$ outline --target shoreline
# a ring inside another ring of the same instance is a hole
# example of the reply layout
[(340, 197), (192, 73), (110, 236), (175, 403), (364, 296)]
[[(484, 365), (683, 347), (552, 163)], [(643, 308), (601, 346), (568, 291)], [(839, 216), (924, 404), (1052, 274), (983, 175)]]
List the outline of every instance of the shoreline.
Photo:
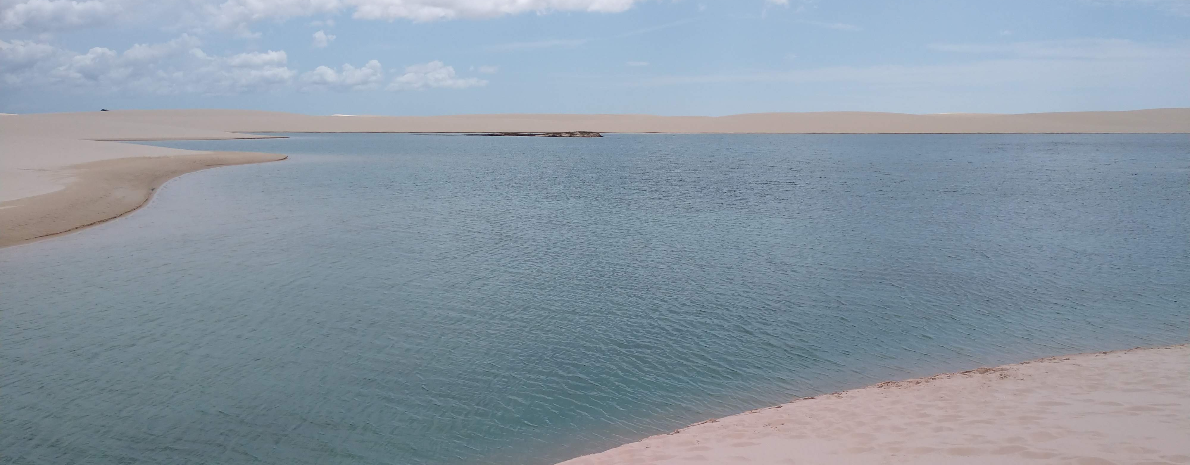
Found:
[[(966, 135), (1173, 135), (1190, 133), (1190, 131), (1176, 132), (1027, 132), (667, 132), (647, 131), (643, 132), (625, 131), (598, 131), (601, 134), (646, 135), (900, 135), (904, 136), (941, 135), (959, 136)], [(383, 131), (313, 131), (296, 130), (292, 131), (251, 131), (256, 134), (398, 134), (431, 135), (490, 136), (494, 134), (465, 131), (401, 131), (397, 130)], [(267, 137), (248, 137), (217, 139), (173, 139), (169, 138), (121, 139), (97, 139), (98, 141), (129, 142), (171, 141), (186, 140), (232, 140), (277, 139), (288, 138), (289, 136), (280, 135)], [(565, 132), (595, 132), (593, 131), (561, 131)]]
[(192, 155), (117, 158), (73, 165), (50, 171), (57, 177), (69, 177), (73, 179), (62, 188), (51, 192), (0, 202), (0, 248), (25, 244), (75, 232), (125, 216), (148, 204), (161, 185), (181, 175), (217, 167), (280, 161), (289, 158), (285, 155), (253, 152), (199, 152)]
[(1190, 464), (1190, 412), (1190, 344), (1177, 345), (1050, 357), (1030, 361), (898, 381), (888, 381), (861, 388), (796, 399), (791, 402), (698, 423), (604, 451), (564, 461), (561, 465), (737, 463), (768, 464), (901, 463), (932, 464), (1061, 463), (1100, 465), (1132, 463)]
[[(283, 139), (289, 138), (289, 136), (281, 135), (250, 135), (248, 136), (207, 137), (148, 137), (126, 138), (108, 138), (88, 139), (95, 142), (157, 142), (180, 141), (211, 141), (234, 140)], [(232, 134), (241, 134), (233, 132)]]

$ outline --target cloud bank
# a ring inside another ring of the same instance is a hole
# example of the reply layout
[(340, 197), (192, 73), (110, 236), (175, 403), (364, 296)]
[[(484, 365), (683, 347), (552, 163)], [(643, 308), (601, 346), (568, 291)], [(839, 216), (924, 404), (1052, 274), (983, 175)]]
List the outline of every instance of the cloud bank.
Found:
[(75, 91), (124, 92), (151, 94), (198, 93), (207, 94), (231, 94), (264, 89), (289, 82), (295, 72), (287, 67), (287, 54), (283, 51), (252, 52), (225, 56), (212, 56), (202, 51), (198, 38), (184, 34), (178, 38), (159, 44), (137, 44), (122, 52), (100, 47), (93, 48), (82, 54), (43, 43), (22, 40), (0, 41), (0, 82), (13, 87), (60, 87)]
[(349, 12), (353, 18), (367, 20), (407, 20), (422, 22), (458, 19), (479, 19), (527, 13), (574, 12), (613, 13), (626, 11), (643, 0), (0, 0), (0, 29), (46, 31), (67, 30), (106, 24), (153, 20), (180, 22), (182, 26), (214, 28), (249, 35), (248, 26), (259, 21), (337, 14)]
[(405, 72), (384, 86), (385, 71), (380, 62), (373, 59), (360, 68), (345, 63), (337, 70), (323, 65), (301, 75), (289, 66), (286, 51), (251, 52), (219, 56), (210, 55), (202, 50), (200, 40), (188, 33), (166, 42), (153, 44), (137, 44), (122, 52), (100, 47), (93, 48), (84, 53), (67, 50), (49, 44), (25, 40), (0, 41), (0, 83), (11, 88), (53, 88), (73, 92), (85, 92), (165, 95), (174, 94), (202, 94), (221, 95), (291, 89), (310, 90), (420, 90), (434, 88), (459, 89), (484, 86), (488, 82), (479, 78), (458, 76), (453, 67), (437, 61), (405, 67)]
[(463, 78), (457, 77), (454, 68), (446, 65), (440, 61), (434, 61), (427, 63), (406, 67), (405, 73), (395, 78), (388, 88), (390, 90), (423, 90), (429, 88), (452, 88), (459, 89), (471, 87), (479, 87), (487, 85), (488, 81), (476, 78)]

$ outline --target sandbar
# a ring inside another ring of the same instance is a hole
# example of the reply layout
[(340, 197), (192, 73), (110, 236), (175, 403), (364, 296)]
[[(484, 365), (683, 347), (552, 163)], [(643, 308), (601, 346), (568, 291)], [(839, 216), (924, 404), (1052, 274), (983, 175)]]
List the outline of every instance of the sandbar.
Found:
[(192, 151), (121, 142), (116, 140), (222, 139), (263, 138), (278, 136), (243, 134), (200, 127), (164, 124), (159, 121), (129, 121), (116, 117), (106, 117), (110, 112), (7, 115), (0, 118), (0, 247), (20, 244), (76, 230), (122, 216), (145, 204), (163, 183), (178, 175), (211, 167), (282, 160), (284, 155), (259, 153)]
[(190, 155), (156, 157), (132, 157), (111, 159), (73, 165), (52, 171), (56, 174), (70, 177), (61, 189), (0, 203), (0, 247), (15, 245), (73, 231), (107, 221), (129, 213), (147, 203), (157, 188), (167, 181), (179, 175), (212, 167), (274, 161), (285, 159), (284, 155), (248, 152), (209, 152)]

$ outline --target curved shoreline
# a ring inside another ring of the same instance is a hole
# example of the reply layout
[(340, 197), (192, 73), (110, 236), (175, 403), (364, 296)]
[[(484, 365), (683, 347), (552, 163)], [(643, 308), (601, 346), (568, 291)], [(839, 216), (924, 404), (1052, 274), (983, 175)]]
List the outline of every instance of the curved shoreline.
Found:
[(161, 185), (179, 175), (216, 167), (286, 160), (286, 155), (251, 152), (209, 152), (191, 155), (121, 158), (84, 163), (53, 170), (54, 174), (75, 178), (62, 189), (39, 195), (0, 202), (0, 248), (23, 244), (74, 232), (124, 216), (146, 205)]
[(561, 462), (566, 465), (737, 463), (768, 464), (905, 463), (928, 464), (1063, 463), (1098, 465), (1131, 463), (1190, 464), (1190, 418), (1190, 344), (1051, 357), (1021, 363), (877, 384), (863, 388), (798, 399), (792, 402), (707, 421), (605, 451)]

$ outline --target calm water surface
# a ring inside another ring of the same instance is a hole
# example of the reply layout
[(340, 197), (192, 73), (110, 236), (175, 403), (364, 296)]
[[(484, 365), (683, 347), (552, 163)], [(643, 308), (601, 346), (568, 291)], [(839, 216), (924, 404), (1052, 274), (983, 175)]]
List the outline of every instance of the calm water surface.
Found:
[(541, 464), (589, 453), (712, 417), (868, 383), (1064, 353), (1185, 342), (1190, 319), (1190, 138), (1183, 136), (805, 136), (623, 135), (581, 140), (411, 135), (299, 135), (285, 140), (168, 143), (183, 148), (282, 152), (289, 161), (198, 172), (167, 183), (150, 206), (124, 219), (68, 236), (0, 252), (0, 462), (14, 464), (211, 463), (320, 464)]

